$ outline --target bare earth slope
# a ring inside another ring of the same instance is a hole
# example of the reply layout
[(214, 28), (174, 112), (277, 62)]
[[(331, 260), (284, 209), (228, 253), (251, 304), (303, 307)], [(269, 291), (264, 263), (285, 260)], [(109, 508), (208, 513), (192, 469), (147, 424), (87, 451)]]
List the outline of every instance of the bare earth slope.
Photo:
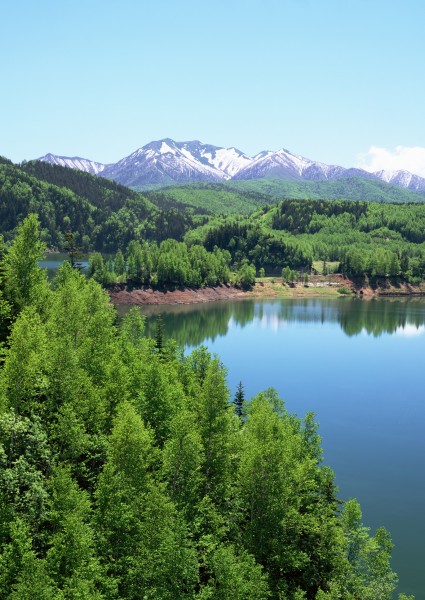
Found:
[(160, 291), (149, 288), (145, 289), (110, 289), (109, 293), (112, 303), (117, 306), (124, 305), (162, 305), (203, 303), (212, 301), (251, 298), (261, 298), (268, 299), (288, 297), (319, 297), (340, 296), (337, 289), (343, 287), (360, 297), (425, 295), (425, 284), (415, 285), (404, 283), (394, 284), (387, 280), (383, 280), (372, 286), (365, 284), (364, 280), (353, 281), (336, 274), (328, 276), (312, 276), (308, 286), (298, 283), (293, 286), (284, 285), (277, 279), (267, 278), (263, 281), (257, 282), (252, 290), (247, 291), (228, 285), (198, 289), (186, 288), (170, 291)]

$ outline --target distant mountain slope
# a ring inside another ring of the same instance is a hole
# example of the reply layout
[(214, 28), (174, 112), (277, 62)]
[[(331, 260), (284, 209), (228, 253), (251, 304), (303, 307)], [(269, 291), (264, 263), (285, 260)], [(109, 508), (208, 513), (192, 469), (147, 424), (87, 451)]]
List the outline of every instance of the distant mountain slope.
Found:
[[(86, 198), (94, 205), (104, 209), (113, 211), (118, 210), (123, 206), (128, 199), (136, 199), (141, 202), (141, 197), (136, 191), (108, 179), (97, 177), (87, 172), (39, 161), (31, 161), (22, 165), (21, 169), (30, 175), (51, 184), (72, 190), (74, 193)], [(143, 203), (148, 202), (143, 197)]]
[(195, 181), (219, 181), (223, 180), (223, 174), (212, 165), (202, 163), (187, 150), (184, 143), (176, 143), (168, 138), (146, 145), (103, 171), (102, 176), (110, 178), (128, 186), (132, 186), (149, 183), (165, 183)]
[(78, 157), (70, 158), (48, 154), (38, 160), (97, 174), (131, 187), (161, 184), (186, 183), (202, 181), (215, 183), (230, 180), (248, 180), (264, 178), (276, 178), (292, 181), (326, 181), (356, 177), (373, 180), (382, 180), (403, 188), (425, 192), (425, 178), (403, 171), (380, 171), (372, 173), (356, 168), (346, 168), (336, 165), (329, 165), (294, 154), (283, 148), (277, 151), (263, 151), (252, 158), (233, 147), (225, 148), (203, 143), (198, 140), (179, 142), (166, 138), (145, 145), (116, 163), (107, 165)]
[(386, 182), (397, 186), (410, 189), (410, 190), (425, 191), (424, 183), (424, 179), (407, 171), (403, 170), (399, 170), (397, 171), (379, 171), (375, 173), (376, 176)]
[(235, 189), (230, 182), (217, 184), (211, 183), (200, 183), (166, 187), (156, 191), (144, 192), (147, 198), (162, 208), (193, 207), (200, 212), (218, 214), (247, 214), (256, 210), (261, 206), (268, 205), (275, 200), (269, 196), (258, 191)]
[[(181, 239), (187, 230), (193, 226), (193, 218), (188, 212), (171, 209), (160, 209), (141, 194), (110, 181), (80, 171), (39, 162), (27, 163), (20, 167), (0, 157), (0, 232), (7, 242), (14, 237), (17, 226), (29, 213), (38, 213), (41, 225), (42, 238), (49, 248), (66, 249), (66, 233), (73, 232), (74, 243), (86, 251), (94, 249), (109, 252), (116, 252), (118, 248), (124, 249), (132, 238), (160, 241), (169, 237)], [(200, 216), (196, 222), (202, 222), (205, 217)]]
[(230, 178), (242, 168), (253, 160), (234, 148), (226, 149), (202, 143), (198, 141), (186, 142), (174, 142), (170, 138), (150, 143), (137, 150), (129, 156), (112, 165), (107, 166), (101, 174), (102, 177), (107, 177), (128, 186), (133, 186), (159, 183), (164, 184), (177, 182), (193, 182), (197, 181), (218, 182)]
[(301, 156), (294, 155), (287, 150), (282, 149), (275, 152), (267, 152), (261, 153), (250, 163), (236, 173), (234, 179), (240, 180), (266, 178), (276, 177), (282, 179), (289, 180), (312, 179), (326, 179), (335, 177), (344, 170), (343, 167), (331, 166), (309, 160)]
[(425, 192), (413, 191), (399, 188), (376, 179), (366, 179), (359, 177), (350, 177), (327, 181), (286, 181), (279, 179), (262, 179), (237, 181), (233, 180), (224, 184), (227, 187), (243, 192), (249, 191), (273, 197), (277, 199), (325, 199), (334, 200), (339, 199), (372, 201), (379, 202), (397, 202), (401, 203), (416, 202), (425, 202)]
[(263, 206), (276, 204), (280, 199), (337, 200), (369, 201), (391, 203), (411, 203), (425, 202), (425, 194), (408, 190), (401, 189), (378, 180), (367, 180), (362, 178), (351, 177), (351, 178), (326, 181), (305, 182), (295, 181), (285, 181), (278, 179), (267, 179), (231, 181), (216, 183), (203, 183), (184, 184), (164, 187), (153, 191), (145, 191), (144, 195), (153, 203), (162, 208), (179, 208), (183, 209), (190, 207), (201, 213), (225, 214), (248, 214)]

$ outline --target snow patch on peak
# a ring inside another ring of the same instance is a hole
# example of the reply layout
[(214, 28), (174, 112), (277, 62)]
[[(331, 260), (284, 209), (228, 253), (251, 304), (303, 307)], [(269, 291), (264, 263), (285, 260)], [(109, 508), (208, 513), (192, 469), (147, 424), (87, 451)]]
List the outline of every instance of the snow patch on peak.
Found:
[(96, 175), (100, 174), (104, 170), (106, 165), (85, 158), (77, 157), (67, 157), (55, 155), (51, 153), (49, 153), (44, 156), (37, 159), (37, 160), (51, 164), (83, 171)]
[(253, 159), (233, 147), (229, 148), (218, 148), (213, 152), (204, 152), (203, 155), (208, 161), (214, 167), (225, 174), (226, 178), (231, 178), (240, 170), (251, 163)]
[(264, 150), (255, 155), (253, 158), (254, 161), (261, 159), (265, 157), (270, 156), (274, 154), (274, 151), (268, 151)]
[(378, 177), (384, 181), (391, 184), (395, 184), (401, 187), (408, 188), (419, 189), (421, 188), (420, 184), (423, 179), (407, 171), (403, 170), (392, 171), (390, 170), (382, 170), (373, 173)]
[(175, 155), (176, 153), (176, 149), (171, 147), (166, 141), (162, 141), (161, 146), (159, 150), (159, 152), (161, 155), (170, 153)]
[(276, 156), (284, 160), (287, 164), (292, 166), (298, 173), (301, 176), (304, 170), (312, 165), (312, 161), (303, 157), (299, 155), (295, 155), (283, 148), (275, 153)]
[(234, 147), (225, 148), (203, 143), (198, 140), (178, 142), (168, 138), (150, 142), (114, 164), (105, 165), (84, 158), (59, 156), (49, 153), (38, 160), (111, 178), (125, 185), (140, 185), (148, 183), (165, 183), (199, 181), (219, 182), (224, 180), (235, 179), (279, 178), (284, 180), (313, 181), (333, 180), (343, 177), (359, 177), (376, 178), (393, 185), (418, 191), (425, 191), (425, 179), (404, 170), (384, 170), (372, 172), (359, 169), (348, 169), (311, 160), (282, 148), (276, 151), (265, 150), (251, 157)]
[(384, 170), (380, 170), (382, 171), (378, 171), (374, 172), (374, 176), (375, 175), (384, 181), (388, 183), (392, 178), (394, 175), (394, 171)]

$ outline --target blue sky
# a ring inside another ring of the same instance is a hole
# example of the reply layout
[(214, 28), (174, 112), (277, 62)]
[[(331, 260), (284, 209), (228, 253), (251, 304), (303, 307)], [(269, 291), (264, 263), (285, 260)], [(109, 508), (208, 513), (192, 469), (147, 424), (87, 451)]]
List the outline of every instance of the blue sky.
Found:
[(1, 9), (1, 68), (0, 154), (17, 161), (37, 157), (49, 152), (70, 156), (77, 155), (102, 162), (114, 162), (152, 140), (170, 137), (178, 141), (196, 139), (221, 146), (235, 146), (252, 156), (262, 150), (283, 148), (322, 162), (350, 166), (408, 168), (425, 176), (425, 116), (424, 39), (425, 3), (421, 0), (133, 0), (75, 0), (71, 2), (24, 0), (4, 3)]

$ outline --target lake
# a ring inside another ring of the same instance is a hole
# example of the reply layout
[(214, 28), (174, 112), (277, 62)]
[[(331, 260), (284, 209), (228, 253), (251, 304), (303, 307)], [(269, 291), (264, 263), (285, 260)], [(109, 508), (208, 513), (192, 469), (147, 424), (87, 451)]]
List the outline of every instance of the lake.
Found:
[(425, 299), (403, 299), (367, 300), (341, 298), (263, 301), (238, 301), (195, 305), (148, 307), (143, 310), (148, 317), (147, 330), (152, 330), (155, 316), (159, 311), (163, 315), (166, 335), (174, 338), (188, 351), (202, 343), (219, 356), (228, 369), (228, 380), (232, 397), (240, 380), (243, 384), (248, 398), (269, 387), (275, 387), (291, 412), (303, 416), (309, 411), (315, 412), (323, 440), (325, 462), (334, 469), (341, 499), (355, 497), (361, 502), (364, 523), (373, 530), (382, 525), (390, 531), (394, 542), (393, 567), (399, 574), (401, 592), (416, 594), (416, 600), (425, 600), (425, 571), (423, 567), (423, 541), (425, 537), (425, 435), (424, 371), (425, 343)]
[[(65, 260), (69, 260), (69, 254), (65, 253), (49, 253), (45, 255), (43, 260), (39, 261), (39, 266), (46, 269), (49, 280), (55, 277), (57, 270), (60, 266)], [(81, 271), (86, 273), (88, 266), (88, 255), (84, 254), (79, 256), (78, 264), (81, 266)]]

